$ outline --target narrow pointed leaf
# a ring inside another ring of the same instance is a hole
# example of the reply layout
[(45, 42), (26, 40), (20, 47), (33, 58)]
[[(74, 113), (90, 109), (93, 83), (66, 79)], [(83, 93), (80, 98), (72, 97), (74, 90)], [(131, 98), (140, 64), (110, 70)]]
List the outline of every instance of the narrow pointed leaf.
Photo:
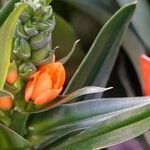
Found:
[(62, 104), (69, 102), (74, 99), (84, 95), (90, 94), (99, 93), (112, 89), (112, 87), (106, 88), (99, 87), (93, 86), (88, 86), (83, 88), (82, 88), (75, 91), (68, 95), (61, 96), (57, 98), (56, 99), (51, 101), (47, 104), (45, 105), (47, 106), (36, 107), (36, 110), (34, 111), (31, 110), (30, 114), (31, 113), (37, 113), (45, 111), (56, 107)]
[[(47, 142), (52, 144), (56, 140), (70, 134), (75, 131), (79, 131), (82, 130), (86, 132), (86, 133), (90, 132), (93, 134), (97, 133), (98, 138), (100, 132), (106, 129), (113, 132), (112, 128), (119, 131), (121, 127), (123, 128), (120, 136), (124, 133), (127, 126), (135, 122), (139, 123), (143, 118), (149, 117), (150, 105), (150, 97), (136, 97), (132, 98), (115, 98), (95, 99), (83, 102), (79, 102), (75, 103), (62, 105), (50, 111), (48, 111), (43, 114), (37, 115), (30, 125), (29, 132), (34, 138), (35, 134), (39, 139), (39, 143), (42, 142), (43, 144), (44, 134), (48, 140)], [(110, 138), (112, 139), (111, 144), (118, 143), (139, 135), (139, 133), (134, 133), (136, 134), (131, 134), (127, 137), (123, 137), (116, 140), (117, 134), (115, 134)], [(143, 126), (143, 130), (140, 131), (140, 135), (141, 133), (147, 130), (147, 126)], [(91, 144), (89, 141), (92, 140), (94, 146), (97, 141), (94, 144), (94, 138), (91, 137), (88, 142)], [(101, 144), (106, 143), (107, 139), (103, 139), (106, 141), (100, 142)], [(93, 132), (93, 130), (98, 126), (98, 130)], [(88, 143), (86, 143), (85, 146), (88, 150)], [(79, 135), (76, 139), (76, 141), (78, 137), (81, 141), (82, 139)], [(70, 142), (64, 141), (64, 145)], [(85, 135), (83, 131), (84, 137), (86, 139), (86, 134)], [(36, 143), (33, 138), (31, 141)], [(101, 133), (100, 136), (104, 136)], [(109, 141), (109, 136), (107, 136), (107, 137)], [(70, 148), (70, 143), (69, 146), (70, 150), (72, 147)], [(82, 134), (80, 133), (80, 134), (82, 138)], [(75, 140), (72, 138), (73, 142)], [(81, 149), (84, 147), (80, 147)]]
[(22, 13), (26, 6), (27, 5), (23, 4), (21, 5), (13, 11), (9, 17), (7, 19), (3, 25), (1, 29), (0, 36), (0, 45), (1, 43), (0, 50), (0, 56), (2, 56), (4, 57), (1, 57), (0, 62), (0, 90), (2, 90), (4, 85), (7, 74), (7, 73), (9, 66), (11, 52), (12, 40), (16, 24), (19, 17), (21, 13)]
[(122, 8), (116, 13), (114, 15), (104, 26), (98, 35), (90, 49), (88, 53), (82, 62), (74, 75), (68, 85), (64, 93), (68, 93), (82, 87), (92, 83), (94, 84), (99, 83), (99, 86), (105, 87), (109, 77), (115, 61), (121, 44), (124, 32), (127, 28), (136, 6), (136, 3), (131, 3), (133, 4), (127, 5)]
[(46, 112), (44, 112), (45, 114), (44, 116), (42, 112), (41, 114), (35, 114), (38, 115), (34, 118), (37, 118), (31, 122), (30, 127), (35, 129), (33, 131), (37, 132), (42, 133), (43, 128), (46, 128), (46, 130), (50, 129), (50, 130), (54, 128), (55, 127), (73, 122), (83, 120), (83, 119), (87, 119), (95, 116), (102, 115), (116, 111), (128, 108), (130, 108), (144, 104), (150, 103), (149, 102), (150, 97), (136, 97), (134, 98), (108, 98), (96, 99), (80, 102), (73, 103), (69, 104), (65, 104), (60, 106), (59, 107)]
[[(104, 115), (97, 116), (94, 120), (96, 121), (96, 124), (87, 129), (79, 134), (76, 135), (69, 138), (69, 140), (67, 139), (61, 143), (56, 145), (55, 144), (53, 145), (56, 150), (63, 149), (68, 149), (76, 150), (76, 147), (83, 150), (99, 149), (108, 147), (128, 140), (138, 136), (142, 134), (149, 129), (150, 123), (150, 119), (149, 115), (150, 111), (150, 101), (145, 102), (147, 103), (139, 104), (135, 105), (137, 106), (130, 107), (120, 110), (109, 113), (107, 113)], [(121, 136), (124, 135), (126, 136)]]

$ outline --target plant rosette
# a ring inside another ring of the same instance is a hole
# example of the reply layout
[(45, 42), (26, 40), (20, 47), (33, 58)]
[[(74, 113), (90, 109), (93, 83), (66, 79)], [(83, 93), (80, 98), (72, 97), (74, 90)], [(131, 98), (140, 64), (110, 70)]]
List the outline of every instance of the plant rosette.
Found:
[[(116, 99), (112, 102), (109, 98), (105, 101), (101, 96), (99, 100), (92, 100), (84, 101), (82, 97), (80, 102), (76, 102), (71, 100), (78, 100), (77, 98), (84, 95), (104, 92), (112, 88), (104, 88), (96, 86), (89, 86), (99, 71), (101, 85), (106, 86), (118, 53), (119, 47), (124, 33), (128, 26), (136, 6), (135, 2), (123, 7), (112, 16), (100, 31), (96, 39), (71, 79), (67, 83), (67, 77), (69, 73), (65, 65), (75, 51), (77, 45), (79, 40), (75, 41), (72, 48), (66, 56), (58, 59), (56, 51), (57, 47), (53, 48), (52, 42), (53, 32), (57, 23), (56, 20), (61, 18), (56, 17), (50, 4), (51, 0), (22, 0), (21, 2), (15, 1), (10, 1), (15, 5), (14, 9), (7, 18), (3, 17), (4, 21), (0, 30), (0, 104), (0, 145), (2, 145), (2, 149), (44, 149), (48, 146), (60, 149), (66, 149), (69, 145), (69, 149), (74, 150), (79, 144), (81, 149), (86, 145), (91, 144), (92, 148), (89, 146), (87, 147), (95, 149), (107, 147), (107, 140), (99, 146), (98, 142), (93, 145), (92, 144), (99, 140), (95, 138), (106, 136), (114, 129), (116, 131), (121, 130), (120, 134), (127, 129), (123, 127), (130, 121), (132, 125), (132, 112), (137, 118), (140, 107), (145, 108), (145, 105), (141, 105), (142, 97), (136, 104), (133, 100), (131, 104), (124, 103), (120, 100)], [(125, 141), (122, 136), (116, 140), (114, 135), (112, 143)], [(9, 9), (10, 2), (4, 9)], [(146, 80), (147, 76), (144, 74), (144, 80)], [(135, 133), (134, 137), (140, 134)], [(146, 94), (150, 91), (146, 89)], [(132, 111), (131, 106), (135, 106)], [(144, 103), (148, 104), (147, 99)], [(130, 139), (131, 135), (126, 138)], [(62, 138), (63, 142), (59, 142)]]
[[(55, 53), (56, 48), (52, 49), (52, 33), (55, 27), (55, 17), (51, 6), (49, 1), (34, 0), (36, 1), (24, 1), (16, 3), (14, 11), (10, 15), (6, 20), (2, 26), (0, 34), (0, 41), (4, 45), (0, 48), (1, 54), (1, 58), (0, 63), (3, 69), (0, 70), (1, 79), (0, 82), (0, 90), (3, 92), (0, 96), (0, 109), (3, 111), (9, 111), (9, 116), (6, 115), (5, 117), (10, 117), (10, 119), (15, 120), (15, 116), (18, 116), (23, 113), (31, 114), (34, 113), (39, 113), (50, 109), (72, 100), (82, 95), (95, 93), (102, 92), (109, 89), (109, 88), (92, 87), (92, 86), (85, 87), (67, 95), (62, 95), (64, 88), (66, 77), (67, 72), (65, 70), (64, 63), (66, 63), (73, 53), (79, 40), (76, 41), (67, 56), (61, 59), (56, 61), (57, 57)], [(29, 115), (25, 115), (25, 119), (27, 117)], [(12, 124), (10, 120), (9, 124)], [(7, 31), (8, 27), (10, 29)]]

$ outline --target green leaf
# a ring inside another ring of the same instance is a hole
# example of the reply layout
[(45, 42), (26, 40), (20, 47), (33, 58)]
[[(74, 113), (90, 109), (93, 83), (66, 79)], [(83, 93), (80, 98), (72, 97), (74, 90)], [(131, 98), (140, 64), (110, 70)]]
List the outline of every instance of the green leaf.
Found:
[(116, 13), (114, 15), (104, 26), (98, 35), (90, 49), (88, 53), (75, 73), (64, 92), (65, 94), (73, 91), (84, 86), (88, 85), (92, 83), (95, 85), (98, 82), (100, 86), (105, 87), (106, 84), (108, 80), (115, 61), (121, 44), (124, 32), (127, 28), (131, 18), (134, 12), (136, 4), (132, 2), (132, 4), (126, 6), (122, 8)]
[(53, 109), (43, 113), (37, 114), (36, 118), (32, 123), (31, 121), (30, 128), (34, 130), (31, 132), (42, 133), (47, 130), (49, 129), (50, 130), (58, 126), (68, 124), (72, 122), (73, 122), (90, 118), (91, 117), (92, 117), (109, 113), (115, 111), (121, 110), (127, 108), (132, 108), (132, 107), (146, 103), (150, 100), (149, 99), (148, 97), (143, 98), (144, 97), (139, 98), (111, 98), (95, 99), (86, 101), (67, 104), (62, 105), (57, 108)]
[[(140, 135), (144, 133), (145, 131), (149, 129), (150, 123), (150, 119), (149, 115), (150, 111), (150, 104), (149, 97), (135, 97), (137, 98), (115, 99), (105, 99), (105, 101), (100, 101), (102, 107), (103, 105), (103, 110), (106, 109), (107, 113), (104, 113), (100, 115), (95, 116), (91, 118), (88, 118), (88, 120), (84, 120), (80, 125), (80, 121), (78, 121), (67, 126), (68, 125), (57, 128), (56, 126), (55, 132), (58, 130), (63, 130), (67, 129), (72, 126), (77, 127), (78, 124), (81, 129), (83, 127), (87, 127), (86, 130), (76, 135), (64, 140), (65, 141), (55, 143), (50, 147), (54, 146), (53, 148), (57, 150), (61, 149), (72, 150), (80, 149), (84, 150), (99, 149), (111, 146), (115, 144), (120, 143)], [(112, 111), (113, 106), (112, 108), (112, 103), (117, 105), (118, 109), (117, 111), (116, 108)], [(128, 102), (128, 106), (125, 106), (127, 103), (125, 105), (122, 103), (126, 101), (127, 100)], [(119, 110), (121, 104), (121, 102), (124, 108)], [(111, 110), (109, 110), (105, 107), (107, 107), (111, 108)], [(133, 106), (133, 104), (133, 99), (135, 102)], [(89, 128), (88, 125), (92, 125)], [(109, 101), (111, 103), (106, 103)], [(136, 102), (137, 99), (138, 102)], [(124, 136), (121, 135), (126, 135)]]
[[(121, 125), (126, 127), (136, 121), (139, 121), (149, 116), (150, 106), (150, 100), (149, 102), (150, 97), (136, 97), (132, 98), (117, 98), (95, 99), (87, 101), (68, 104), (62, 105), (52, 110), (36, 115), (33, 121), (30, 122), (29, 128), (29, 132), (31, 136), (28, 137), (32, 143), (39, 143), (39, 146), (42, 146), (41, 143), (45, 145), (54, 143), (61, 138), (62, 143), (65, 146), (68, 142), (62, 140), (63, 136), (67, 141), (66, 135), (70, 135), (73, 132), (80, 132), (81, 130), (87, 133), (94, 130), (98, 125), (98, 130), (93, 132), (92, 134), (97, 133), (99, 137), (100, 132), (106, 130), (106, 126), (109, 131), (112, 129), (119, 130)], [(122, 141), (129, 139), (123, 139), (126, 136), (122, 136), (124, 137), (118, 139), (118, 142)], [(81, 140), (80, 136), (83, 137), (81, 132), (77, 137)], [(107, 139), (106, 138), (103, 142), (97, 141), (101, 143), (106, 143)], [(138, 135), (132, 134), (128, 134), (133, 137)], [(140, 131), (143, 132), (148, 129), (146, 127), (144, 130)], [(93, 137), (88, 140), (94, 141)], [(58, 145), (61, 144), (61, 142), (54, 144)], [(85, 139), (87, 135), (83, 133)], [(74, 140), (73, 137), (77, 139), (76, 137), (72, 136), (72, 140)], [(117, 135), (113, 134), (112, 138)], [(33, 139), (36, 135), (37, 139)], [(77, 148), (81, 149), (84, 147), (79, 147)], [(44, 143), (45, 138), (47, 142)], [(63, 148), (67, 150), (67, 147)], [(121, 133), (121, 134), (125, 131), (122, 131)], [(100, 134), (102, 136), (104, 134)], [(53, 146), (55, 145), (51, 145), (51, 147)], [(85, 144), (88, 145), (88, 143)], [(108, 138), (109, 141), (109, 137)]]
[(45, 105), (41, 106), (36, 106), (35, 109), (35, 111), (33, 107), (31, 107), (31, 109), (32, 110), (27, 110), (28, 113), (28, 111), (32, 114), (33, 113), (37, 113), (45, 111), (56, 107), (62, 104), (69, 102), (74, 99), (84, 95), (90, 94), (99, 93), (106, 91), (110, 89), (112, 89), (112, 87), (108, 88), (105, 88), (93, 86), (88, 86), (77, 90), (72, 93), (71, 93), (68, 95), (61, 96), (57, 98), (52, 101), (51, 101)]
[(0, 36), (0, 45), (1, 43), (0, 50), (0, 56), (2, 56), (0, 60), (0, 78), (1, 76), (0, 83), (0, 90), (2, 90), (4, 85), (7, 74), (7, 73), (9, 66), (11, 52), (11, 48), (12, 40), (14, 32), (16, 25), (17, 22), (20, 15), (24, 10), (26, 6), (25, 4), (21, 4), (18, 8), (15, 9), (7, 19), (3, 25), (1, 29)]
[[(147, 50), (149, 54), (150, 52), (150, 41), (149, 43), (150, 35), (150, 29), (149, 31), (150, 23), (150, 10), (148, 2), (145, 0), (137, 0), (138, 1), (136, 10), (132, 20), (132, 25), (133, 23), (134, 28), (142, 41), (146, 46), (148, 48)], [(136, 0), (118, 0), (116, 1), (118, 2), (120, 6), (123, 6), (124, 5), (132, 2)]]
[(30, 145), (28, 141), (13, 131), (6, 127), (0, 124), (0, 141), (1, 149), (25, 149), (30, 147)]
[(7, 18), (13, 10), (14, 8), (15, 3), (19, 2), (21, 0), (9, 0), (0, 10), (0, 26), (2, 26), (2, 25)]

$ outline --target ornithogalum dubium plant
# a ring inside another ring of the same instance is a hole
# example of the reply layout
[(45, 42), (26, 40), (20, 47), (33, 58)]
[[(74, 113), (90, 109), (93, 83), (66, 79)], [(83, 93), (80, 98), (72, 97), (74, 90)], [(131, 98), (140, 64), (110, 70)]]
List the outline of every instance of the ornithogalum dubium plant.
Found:
[[(105, 148), (130, 140), (144, 134), (145, 141), (148, 141), (147, 135), (150, 133), (146, 132), (150, 127), (150, 97), (145, 97), (150, 95), (150, 60), (148, 52), (142, 51), (143, 45), (149, 44), (138, 26), (137, 11), (140, 13), (140, 3), (147, 8), (142, 1), (116, 1), (117, 5), (122, 7), (116, 10), (110, 1), (106, 2), (97, 2), (73, 0), (54, 1), (48, 0), (12, 0), (0, 2), (0, 18), (0, 149), (9, 150), (23, 150), (27, 149), (36, 150), (63, 150), (93, 150)], [(78, 8), (80, 12), (88, 10), (87, 16), (94, 17), (97, 23), (101, 22), (102, 27), (98, 26), (99, 33), (88, 51), (82, 49), (87, 48), (90, 43), (85, 37), (92, 35), (94, 28), (91, 30), (90, 21), (84, 22), (82, 16), (79, 15)], [(73, 24), (76, 24), (76, 31), (80, 32), (79, 37), (82, 40), (77, 40), (71, 26), (63, 18), (63, 17)], [(82, 36), (82, 31), (87, 29), (92, 32)], [(126, 53), (120, 54), (119, 50), (121, 46), (121, 44)], [(136, 89), (143, 89), (144, 96), (140, 97), (135, 97), (143, 94)], [(118, 83), (114, 73), (118, 72), (117, 78), (122, 82)], [(131, 79), (131, 73), (137, 81), (135, 83)], [(117, 91), (118, 95), (113, 94), (113, 91)], [(126, 94), (121, 95), (123, 90)], [(110, 12), (104, 8), (109, 8)], [(73, 12), (78, 12), (75, 16)], [(138, 46), (142, 48), (140, 52)], [(104, 17), (95, 17), (99, 15)], [(71, 16), (72, 21), (68, 19)], [(65, 13), (60, 16), (61, 12)], [(116, 96), (119, 98), (111, 98)], [(78, 19), (72, 20), (77, 17)]]

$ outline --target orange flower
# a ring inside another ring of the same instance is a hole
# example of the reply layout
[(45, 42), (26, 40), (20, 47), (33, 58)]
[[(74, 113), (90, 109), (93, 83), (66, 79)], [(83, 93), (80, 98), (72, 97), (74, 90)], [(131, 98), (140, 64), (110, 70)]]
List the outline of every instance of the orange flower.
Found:
[(141, 72), (143, 83), (143, 90), (145, 95), (148, 96), (150, 95), (150, 58), (145, 55), (141, 55), (140, 60)]
[(63, 66), (60, 62), (54, 62), (56, 63), (46, 64), (48, 65), (43, 65), (29, 80), (26, 86), (25, 93), (25, 99), (27, 102), (31, 100), (31, 99), (33, 100), (35, 105), (41, 105), (46, 103), (56, 98), (61, 92), (62, 91), (65, 80), (65, 70)]
[(0, 97), (0, 109), (11, 109), (12, 105), (13, 105), (13, 101), (12, 101), (11, 97), (7, 96), (2, 96), (4, 97)]

